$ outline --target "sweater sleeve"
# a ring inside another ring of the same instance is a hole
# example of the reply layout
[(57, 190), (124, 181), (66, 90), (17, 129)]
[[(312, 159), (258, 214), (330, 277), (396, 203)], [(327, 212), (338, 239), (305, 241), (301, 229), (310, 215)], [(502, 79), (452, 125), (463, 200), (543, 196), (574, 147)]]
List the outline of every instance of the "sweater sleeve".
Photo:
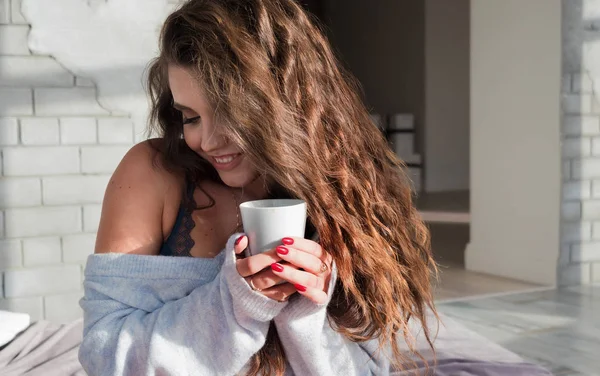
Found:
[[(297, 298), (291, 301), (274, 320), (280, 338), (285, 351), (288, 362), (294, 375), (336, 375), (353, 376), (374, 375), (383, 376), (389, 374), (389, 362), (386, 356), (378, 356), (376, 340), (359, 344), (350, 341), (332, 328), (327, 317), (326, 308), (329, 302), (319, 306), (303, 296)], [(337, 278), (337, 269), (334, 264), (328, 294), (330, 300)]]
[(278, 314), (286, 304), (269, 299), (251, 290), (236, 269), (233, 247), (235, 235), (229, 239), (226, 249), (215, 259), (109, 254), (91, 255), (86, 266), (83, 298), (80, 303), (84, 313), (84, 337), (79, 352), (79, 358), (88, 375), (232, 375), (241, 370), (248, 361), (264, 344), (270, 320)]

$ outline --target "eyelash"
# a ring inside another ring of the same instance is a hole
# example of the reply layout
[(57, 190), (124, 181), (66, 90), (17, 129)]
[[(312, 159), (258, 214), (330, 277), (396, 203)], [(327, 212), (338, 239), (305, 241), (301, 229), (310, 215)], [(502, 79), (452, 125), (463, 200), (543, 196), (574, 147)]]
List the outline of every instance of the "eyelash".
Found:
[(183, 121), (183, 125), (190, 124), (197, 122), (200, 118), (200, 116), (195, 116), (197, 117), (194, 117), (187, 119), (184, 118)]

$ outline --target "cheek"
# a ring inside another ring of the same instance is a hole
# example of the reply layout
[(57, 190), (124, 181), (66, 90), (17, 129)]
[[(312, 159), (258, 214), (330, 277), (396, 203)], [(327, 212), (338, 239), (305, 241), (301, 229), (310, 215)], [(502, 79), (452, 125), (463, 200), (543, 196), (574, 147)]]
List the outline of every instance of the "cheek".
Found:
[(201, 151), (201, 137), (195, 132), (186, 127), (184, 127), (183, 133), (184, 139), (189, 148), (197, 152)]
[(245, 157), (243, 163), (240, 164), (240, 166), (245, 173), (249, 176), (251, 177), (255, 177), (259, 175), (258, 169), (246, 158)]

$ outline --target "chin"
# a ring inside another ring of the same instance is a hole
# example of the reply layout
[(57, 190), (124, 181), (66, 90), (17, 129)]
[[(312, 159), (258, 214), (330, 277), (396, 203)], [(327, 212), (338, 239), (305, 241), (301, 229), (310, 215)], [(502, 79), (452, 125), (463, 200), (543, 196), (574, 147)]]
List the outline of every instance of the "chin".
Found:
[(244, 173), (239, 174), (229, 173), (218, 173), (223, 183), (228, 186), (234, 188), (241, 188), (246, 186), (254, 180), (255, 176), (256, 175)]

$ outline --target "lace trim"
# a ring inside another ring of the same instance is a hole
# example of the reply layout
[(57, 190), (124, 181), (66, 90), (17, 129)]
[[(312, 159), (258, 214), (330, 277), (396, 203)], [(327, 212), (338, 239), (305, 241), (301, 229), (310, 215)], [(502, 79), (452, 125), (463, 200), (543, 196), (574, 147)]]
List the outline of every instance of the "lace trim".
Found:
[(195, 242), (191, 237), (191, 230), (195, 227), (195, 223), (192, 217), (192, 214), (195, 208), (195, 202), (193, 196), (195, 188), (194, 184), (188, 183), (185, 196), (181, 203), (181, 207), (182, 213), (179, 225), (176, 230), (176, 232), (170, 240), (168, 245), (171, 249), (173, 256), (191, 257), (191, 250), (194, 246)]

